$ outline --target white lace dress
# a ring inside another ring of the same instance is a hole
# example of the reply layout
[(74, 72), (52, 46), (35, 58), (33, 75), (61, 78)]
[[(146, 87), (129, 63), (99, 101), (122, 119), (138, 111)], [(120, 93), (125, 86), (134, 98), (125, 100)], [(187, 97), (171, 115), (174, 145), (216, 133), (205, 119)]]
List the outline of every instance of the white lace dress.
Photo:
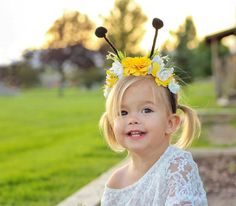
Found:
[(199, 175), (198, 168), (192, 157), (191, 153), (182, 150), (172, 146), (169, 146), (163, 154), (145, 174), (138, 181), (133, 184), (121, 189), (113, 189), (106, 186), (104, 192), (101, 202), (101, 206), (207, 206), (207, 200), (203, 185)]

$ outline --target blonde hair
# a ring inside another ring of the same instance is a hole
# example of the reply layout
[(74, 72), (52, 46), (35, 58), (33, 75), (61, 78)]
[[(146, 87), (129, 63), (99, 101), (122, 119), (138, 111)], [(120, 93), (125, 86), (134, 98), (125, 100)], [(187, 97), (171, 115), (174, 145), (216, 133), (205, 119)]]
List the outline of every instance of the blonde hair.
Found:
[[(119, 115), (121, 103), (123, 97), (125, 92), (129, 87), (135, 83), (140, 82), (145, 80), (154, 81), (154, 78), (150, 75), (146, 76), (140, 76), (136, 77), (132, 76), (124, 77), (117, 82), (110, 92), (107, 98), (106, 103), (106, 110), (101, 117), (99, 124), (100, 129), (102, 132), (110, 148), (115, 151), (120, 152), (125, 150), (116, 140), (115, 133), (114, 135), (113, 129), (114, 119)], [(170, 91), (166, 88), (163, 87), (165, 92), (161, 92), (161, 95), (170, 112), (172, 109), (172, 113), (176, 113), (176, 110), (179, 109), (183, 111), (184, 117), (181, 125), (182, 127), (182, 132), (181, 136), (175, 144), (178, 148), (187, 148), (192, 142), (194, 138), (199, 136), (200, 132), (200, 122), (197, 115), (195, 111), (189, 107), (185, 105), (178, 105), (178, 96), (174, 94), (170, 93)], [(159, 88), (156, 85), (155, 88)]]

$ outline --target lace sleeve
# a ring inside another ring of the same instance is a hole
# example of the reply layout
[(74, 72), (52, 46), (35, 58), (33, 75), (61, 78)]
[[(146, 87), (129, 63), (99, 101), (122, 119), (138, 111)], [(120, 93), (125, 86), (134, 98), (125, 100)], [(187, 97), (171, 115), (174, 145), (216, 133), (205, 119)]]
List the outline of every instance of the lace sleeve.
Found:
[(180, 155), (173, 158), (170, 162), (167, 168), (167, 197), (166, 201), (165, 206), (207, 206), (207, 201), (205, 192), (203, 188), (202, 182), (199, 175), (197, 165), (193, 160), (191, 154), (186, 152), (186, 153)]

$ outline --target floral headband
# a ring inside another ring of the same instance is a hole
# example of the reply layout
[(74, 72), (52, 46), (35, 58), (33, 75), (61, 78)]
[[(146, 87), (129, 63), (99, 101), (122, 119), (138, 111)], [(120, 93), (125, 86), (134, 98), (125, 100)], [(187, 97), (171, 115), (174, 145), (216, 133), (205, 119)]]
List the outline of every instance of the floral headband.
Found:
[(120, 78), (127, 76), (141, 76), (152, 75), (155, 79), (156, 84), (159, 86), (167, 87), (172, 94), (177, 94), (180, 88), (180, 87), (176, 82), (174, 76), (174, 68), (169, 65), (169, 59), (167, 56), (161, 57), (157, 50), (154, 49), (158, 32), (158, 29), (163, 28), (163, 21), (157, 18), (154, 18), (152, 24), (155, 29), (155, 34), (151, 52), (150, 51), (150, 55), (142, 57), (127, 57), (121, 52), (116, 50), (112, 43), (106, 38), (107, 29), (103, 27), (98, 27), (95, 32), (96, 36), (100, 38), (104, 38), (112, 48), (115, 53), (111, 53), (111, 52), (107, 55), (107, 59), (113, 60), (112, 67), (106, 71), (106, 82), (104, 91), (104, 95), (106, 98), (111, 89), (116, 83)]

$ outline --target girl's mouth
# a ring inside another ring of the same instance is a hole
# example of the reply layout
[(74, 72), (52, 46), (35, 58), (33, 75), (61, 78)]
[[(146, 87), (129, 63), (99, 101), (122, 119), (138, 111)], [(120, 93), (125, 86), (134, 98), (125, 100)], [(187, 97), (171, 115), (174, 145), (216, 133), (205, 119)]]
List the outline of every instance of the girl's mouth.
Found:
[(129, 131), (127, 134), (130, 139), (136, 140), (144, 138), (144, 137), (146, 133), (142, 131), (136, 131), (138, 130), (134, 131)]

